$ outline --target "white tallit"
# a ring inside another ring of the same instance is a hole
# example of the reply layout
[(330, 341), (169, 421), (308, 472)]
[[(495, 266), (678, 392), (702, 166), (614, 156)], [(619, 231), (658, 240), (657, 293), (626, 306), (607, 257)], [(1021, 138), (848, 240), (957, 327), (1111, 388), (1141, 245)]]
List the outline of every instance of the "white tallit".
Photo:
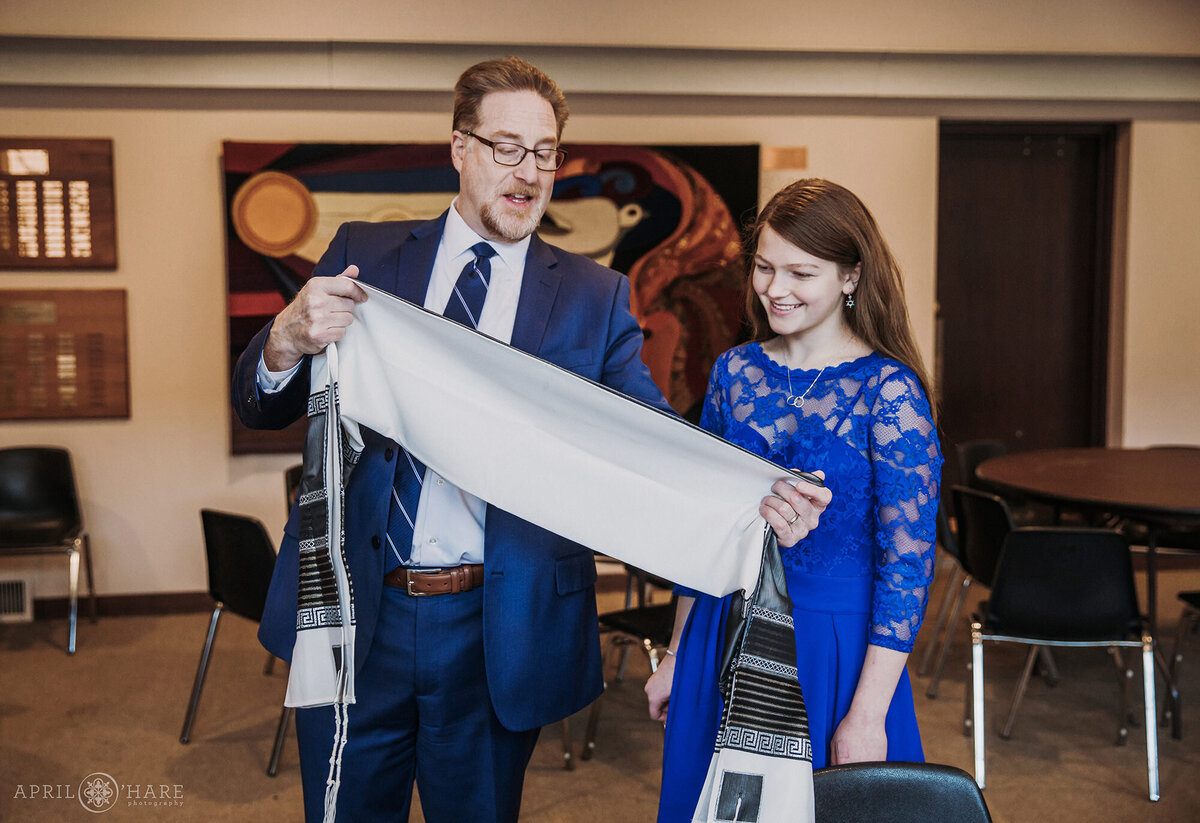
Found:
[[(325, 507), (332, 552), (320, 534), (306, 545), (330, 556), (323, 569), (325, 605), (300, 612), (319, 615), (321, 626), (301, 616), (287, 694), (288, 706), (338, 706), (338, 738), (331, 763), (329, 813), (336, 800), (346, 704), (353, 703), (353, 599), (341, 549), (342, 488), (347, 470), (362, 449), (361, 426), (396, 441), (445, 479), (495, 506), (582, 545), (688, 587), (716, 596), (753, 591), (759, 579), (765, 524), (757, 508), (775, 480), (796, 478), (768, 461), (681, 420), (363, 283), (368, 295), (342, 340), (312, 360), (310, 418), (324, 418), (324, 488), (307, 490), (310, 505)], [(303, 605), (305, 538), (301, 533)], [(312, 457), (312, 429), (305, 459)]]

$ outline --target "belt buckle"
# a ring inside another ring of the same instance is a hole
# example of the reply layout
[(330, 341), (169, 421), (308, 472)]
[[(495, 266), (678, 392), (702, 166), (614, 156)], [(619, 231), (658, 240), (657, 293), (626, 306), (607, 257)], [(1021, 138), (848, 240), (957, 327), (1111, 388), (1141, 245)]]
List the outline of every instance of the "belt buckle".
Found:
[(413, 589), (414, 575), (421, 574), (433, 574), (441, 572), (445, 570), (440, 569), (428, 569), (420, 570), (410, 569), (406, 571), (406, 591), (409, 596), (417, 597), (424, 596), (432, 596), (432, 592), (418, 592)]

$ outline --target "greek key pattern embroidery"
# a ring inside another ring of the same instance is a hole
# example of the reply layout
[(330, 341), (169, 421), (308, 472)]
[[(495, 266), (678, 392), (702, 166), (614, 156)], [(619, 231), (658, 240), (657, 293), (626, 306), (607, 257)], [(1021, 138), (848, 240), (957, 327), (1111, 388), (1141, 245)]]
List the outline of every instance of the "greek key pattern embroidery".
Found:
[(716, 745), (718, 749), (723, 748), (734, 749), (768, 756), (811, 761), (812, 757), (811, 741), (807, 737), (803, 738), (736, 726), (730, 726), (719, 734)]
[(340, 627), (342, 623), (340, 607), (335, 606), (318, 606), (300, 609), (297, 614), (297, 629), (300, 630), (330, 627)]

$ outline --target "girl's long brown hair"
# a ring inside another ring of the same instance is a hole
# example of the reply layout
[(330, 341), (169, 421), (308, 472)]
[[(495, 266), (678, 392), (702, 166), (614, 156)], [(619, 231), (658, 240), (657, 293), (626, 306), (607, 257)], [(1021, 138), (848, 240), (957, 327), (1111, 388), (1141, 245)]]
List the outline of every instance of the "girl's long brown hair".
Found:
[[(816, 257), (837, 263), (845, 273), (861, 262), (862, 268), (854, 296), (855, 307), (842, 309), (844, 318), (852, 332), (874, 350), (906, 365), (915, 373), (924, 388), (936, 421), (937, 407), (936, 396), (913, 336), (905, 298), (901, 271), (870, 212), (857, 196), (844, 187), (825, 179), (800, 179), (777, 192), (760, 213), (747, 240), (747, 251), (752, 263), (763, 227), (769, 226), (784, 240)], [(761, 342), (773, 337), (765, 310), (748, 274), (746, 284), (746, 309), (754, 340)]]

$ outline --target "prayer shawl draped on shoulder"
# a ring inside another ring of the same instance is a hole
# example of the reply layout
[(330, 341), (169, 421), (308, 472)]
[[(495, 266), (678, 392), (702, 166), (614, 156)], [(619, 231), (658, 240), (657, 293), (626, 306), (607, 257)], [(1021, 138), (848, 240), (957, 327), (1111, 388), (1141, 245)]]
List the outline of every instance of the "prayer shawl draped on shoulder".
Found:
[(691, 588), (716, 596), (757, 590), (762, 562), (765, 524), (757, 510), (775, 480), (796, 478), (786, 471), (695, 426), (363, 283), (368, 295), (343, 339), (312, 360), (308, 434), (301, 491), (301, 555), (297, 634), (286, 702), (289, 706), (338, 706), (338, 732), (330, 775), (330, 813), (337, 794), (345, 705), (353, 702), (354, 598), (342, 546), (342, 488), (362, 448), (361, 426), (395, 440), (442, 477), (492, 505), (585, 546)]

